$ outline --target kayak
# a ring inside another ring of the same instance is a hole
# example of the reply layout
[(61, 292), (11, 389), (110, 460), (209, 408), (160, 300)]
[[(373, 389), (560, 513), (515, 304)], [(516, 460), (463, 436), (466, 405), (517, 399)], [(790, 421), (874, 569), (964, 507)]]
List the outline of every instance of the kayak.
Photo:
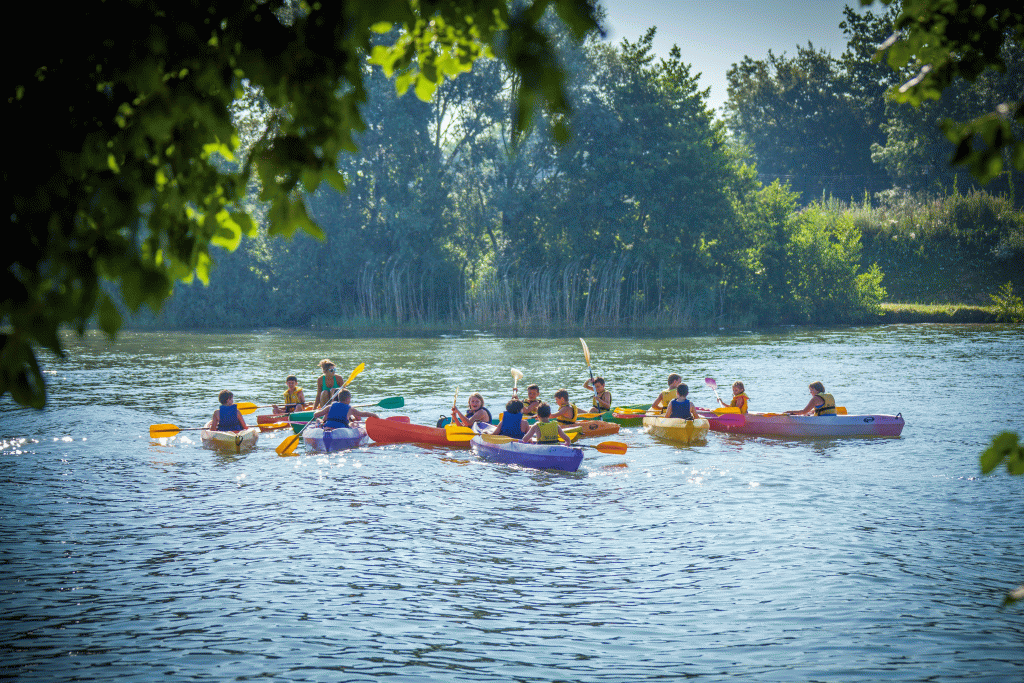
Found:
[[(899, 437), (906, 422), (901, 415), (849, 415), (815, 416), (795, 416), (777, 413), (765, 413), (747, 412), (743, 424), (725, 423), (711, 418), (711, 430), (738, 434), (807, 437), (861, 436), (868, 437)], [(698, 414), (705, 417), (714, 417), (714, 413), (710, 411), (698, 410)]]
[(366, 433), (375, 442), (381, 444), (408, 443), (420, 443), (453, 447), (469, 447), (468, 440), (449, 440), (444, 429), (430, 426), (420, 425), (373, 417), (368, 417), (365, 422)]
[(562, 426), (563, 431), (570, 435), (572, 431), (577, 431), (580, 438), (598, 437), (616, 434), (620, 431), (621, 425), (599, 420), (586, 420)]
[(313, 419), (314, 411), (296, 411), (288, 415), (287, 418), (291, 424), (294, 433), (299, 434), (307, 423)]
[(648, 404), (636, 404), (628, 406), (613, 406), (610, 410), (598, 413), (580, 413), (577, 419), (584, 420), (599, 420), (618, 424), (624, 427), (636, 427), (641, 425), (645, 412), (651, 406)]
[(668, 418), (655, 415), (647, 415), (642, 420), (645, 431), (654, 436), (674, 441), (685, 443), (706, 439), (707, 433), (710, 427), (709, 420), (704, 418), (699, 418), (695, 420), (687, 420), (680, 418)]
[(513, 464), (522, 467), (537, 469), (552, 469), (573, 472), (579, 468), (583, 458), (582, 448), (565, 446), (564, 444), (539, 444), (516, 441), (500, 444), (493, 444), (485, 441), (479, 435), (470, 442), (474, 453), (487, 460), (504, 464)]
[[(258, 415), (256, 418), (257, 424), (274, 424), (289, 421), (290, 416), (302, 411), (304, 407), (300, 407), (298, 410), (292, 413), (276, 413)], [(308, 404), (311, 408), (313, 404)], [(310, 411), (303, 411), (306, 412), (312, 412)]]
[(248, 451), (255, 447), (261, 430), (257, 427), (250, 427), (244, 430), (234, 431), (214, 431), (210, 429), (211, 422), (207, 422), (200, 432), (200, 437), (205, 448), (227, 452), (240, 453)]
[(324, 452), (335, 452), (358, 447), (366, 441), (367, 434), (361, 423), (356, 423), (355, 427), (324, 428), (319, 426), (311, 426), (303, 431), (303, 440), (308, 447), (315, 451)]

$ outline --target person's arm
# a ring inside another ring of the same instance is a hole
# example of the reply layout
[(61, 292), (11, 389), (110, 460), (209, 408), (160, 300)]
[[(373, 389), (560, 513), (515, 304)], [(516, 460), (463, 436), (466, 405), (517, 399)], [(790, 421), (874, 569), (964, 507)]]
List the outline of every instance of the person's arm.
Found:
[(695, 420), (699, 418), (694, 405), (691, 401), (689, 408), (690, 406), (690, 411), (691, 419)]
[(241, 411), (239, 409), (238, 414), (238, 420), (242, 430), (248, 429), (248, 428), (243, 415)]
[(467, 419), (457, 407), (453, 406), (452, 411), (452, 423), (461, 426), (470, 426), (466, 424)]
[(539, 422), (531, 426), (524, 435), (522, 439), (523, 442), (531, 442), (535, 440), (538, 433), (539, 433), (538, 428)]
[(214, 411), (214, 413), (211, 419), (211, 425), (210, 429), (216, 431), (219, 424), (219, 409)]
[(720, 397), (716, 397), (720, 405), (728, 407), (729, 405), (730, 404), (726, 404)]
[(572, 442), (570, 438), (563, 430), (561, 426), (556, 423), (557, 429), (559, 435), (564, 441), (566, 446), (571, 446)]
[(809, 415), (814, 412), (814, 408), (818, 405), (817, 401), (821, 400), (821, 404), (824, 404), (824, 400), (819, 396), (814, 396), (804, 408), (798, 411), (785, 411), (786, 414), (799, 416), (804, 415)]
[(572, 413), (571, 406), (567, 405), (561, 407), (557, 412), (551, 415), (551, 419), (557, 421), (557, 418), (562, 417), (570, 418)]
[(583, 387), (589, 392), (593, 392), (594, 388), (589, 378), (585, 380)]
[(300, 389), (297, 395), (297, 405), (293, 408), (297, 409), (304, 405), (305, 403), (304, 390)]
[(739, 399), (736, 406), (740, 411), (742, 413), (746, 413), (748, 409), (747, 406), (747, 398), (744, 396)]
[(661, 409), (663, 410), (667, 407), (662, 405), (662, 395), (663, 394), (659, 393), (658, 397), (652, 404), (651, 409), (656, 410)]
[(364, 411), (359, 410), (355, 408), (350, 408), (349, 415), (357, 419), (365, 419), (371, 416), (378, 417), (375, 413)]

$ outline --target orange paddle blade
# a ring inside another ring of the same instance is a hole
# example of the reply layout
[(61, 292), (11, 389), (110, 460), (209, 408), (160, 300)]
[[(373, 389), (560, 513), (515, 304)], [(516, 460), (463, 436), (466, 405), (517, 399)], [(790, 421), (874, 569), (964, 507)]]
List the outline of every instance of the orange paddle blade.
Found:
[(275, 450), (278, 455), (290, 455), (295, 449), (301, 439), (301, 433), (299, 434), (295, 434), (286, 438), (279, 444)]
[(180, 428), (178, 426), (171, 424), (155, 424), (150, 426), (149, 432), (150, 438), (161, 438), (174, 436), (180, 432)]
[(593, 446), (586, 446), (594, 448), (600, 452), (610, 454), (625, 455), (628, 447), (626, 443), (609, 441), (607, 442), (603, 442)]

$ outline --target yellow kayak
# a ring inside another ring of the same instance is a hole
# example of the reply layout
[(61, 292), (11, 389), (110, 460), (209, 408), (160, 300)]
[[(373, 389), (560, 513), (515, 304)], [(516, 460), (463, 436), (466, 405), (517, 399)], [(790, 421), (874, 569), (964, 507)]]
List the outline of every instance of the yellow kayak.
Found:
[(654, 436), (687, 444), (696, 441), (705, 439), (710, 426), (708, 419), (700, 418), (693, 420), (687, 420), (679, 418), (668, 418), (648, 414), (643, 419), (643, 424), (645, 431)]

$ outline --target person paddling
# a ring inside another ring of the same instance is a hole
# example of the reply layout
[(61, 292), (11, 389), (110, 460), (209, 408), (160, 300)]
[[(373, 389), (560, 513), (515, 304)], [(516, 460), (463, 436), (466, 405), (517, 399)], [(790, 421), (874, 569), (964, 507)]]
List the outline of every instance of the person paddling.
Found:
[(298, 381), (296, 375), (289, 375), (286, 379), (287, 390), (283, 393), (284, 401), (284, 405), (273, 405), (273, 414), (280, 415), (292, 413), (298, 408), (302, 407), (305, 402), (304, 391), (301, 387), (298, 387)]
[(665, 417), (689, 420), (697, 419), (697, 413), (692, 403), (687, 399), (688, 391), (688, 387), (685, 383), (681, 383), (676, 387), (677, 398), (671, 400), (666, 411)]
[(556, 403), (559, 407), (558, 411), (553, 414), (552, 418), (561, 425), (569, 425), (573, 424), (578, 420), (579, 410), (576, 405), (570, 402), (569, 392), (565, 389), (561, 389), (555, 392)]
[(219, 392), (218, 399), (221, 405), (214, 413), (211, 419), (210, 428), (213, 431), (241, 431), (248, 428), (238, 406), (234, 404), (232, 392), (226, 389)]
[(745, 393), (744, 384), (740, 381), (735, 381), (732, 386), (733, 396), (731, 402), (727, 404), (719, 398), (718, 401), (723, 406), (739, 408), (741, 414), (747, 414), (749, 398)]
[(517, 439), (522, 439), (525, 433), (529, 430), (530, 426), (526, 420), (522, 416), (523, 403), (516, 399), (512, 399), (506, 405), (505, 410), (495, 430), (495, 433)]
[(350, 390), (344, 389), (339, 393), (336, 401), (314, 413), (314, 418), (323, 418), (323, 426), (328, 429), (343, 428), (349, 428), (352, 420), (366, 419), (371, 416), (378, 417), (375, 413), (360, 410), (350, 406), (351, 394)]
[(492, 420), (491, 412), (484, 405), (484, 400), (482, 396), (479, 392), (475, 392), (468, 398), (468, 409), (464, 415), (456, 406), (452, 406), (452, 423), (466, 427), (470, 427), (477, 422), (482, 422), (485, 424), (490, 424)]
[(583, 386), (589, 391), (594, 393), (592, 400), (594, 412), (604, 412), (611, 409), (612, 399), (611, 393), (606, 390), (606, 384), (603, 377), (598, 377), (593, 380), (593, 386), (588, 377)]
[(539, 397), (540, 389), (537, 384), (531, 384), (527, 389), (528, 394), (527, 398), (524, 402), (523, 415), (528, 418), (531, 417), (536, 416), (538, 409), (542, 402)]
[(317, 396), (314, 407), (314, 410), (327, 405), (335, 391), (343, 386), (342, 380), (336, 376), (336, 365), (329, 359), (324, 359), (319, 364), (323, 374), (317, 379)]
[(653, 410), (662, 411), (666, 409), (668, 405), (677, 395), (676, 389), (682, 381), (681, 376), (677, 374), (673, 373), (668, 376), (668, 389), (661, 392), (650, 408)]
[(550, 420), (551, 414), (551, 407), (546, 403), (542, 403), (538, 408), (538, 420), (535, 424), (531, 426), (522, 439), (523, 442), (528, 442), (535, 441), (539, 444), (544, 444), (557, 443), (560, 437), (563, 440), (566, 446), (572, 446), (571, 438), (565, 433), (557, 422)]
[(830, 394), (826, 392), (823, 383), (819, 381), (815, 381), (809, 385), (809, 390), (812, 396), (809, 402), (803, 409), (796, 411), (785, 411), (785, 414), (798, 416), (803, 415), (808, 415), (823, 416), (836, 415), (836, 405), (834, 397)]

